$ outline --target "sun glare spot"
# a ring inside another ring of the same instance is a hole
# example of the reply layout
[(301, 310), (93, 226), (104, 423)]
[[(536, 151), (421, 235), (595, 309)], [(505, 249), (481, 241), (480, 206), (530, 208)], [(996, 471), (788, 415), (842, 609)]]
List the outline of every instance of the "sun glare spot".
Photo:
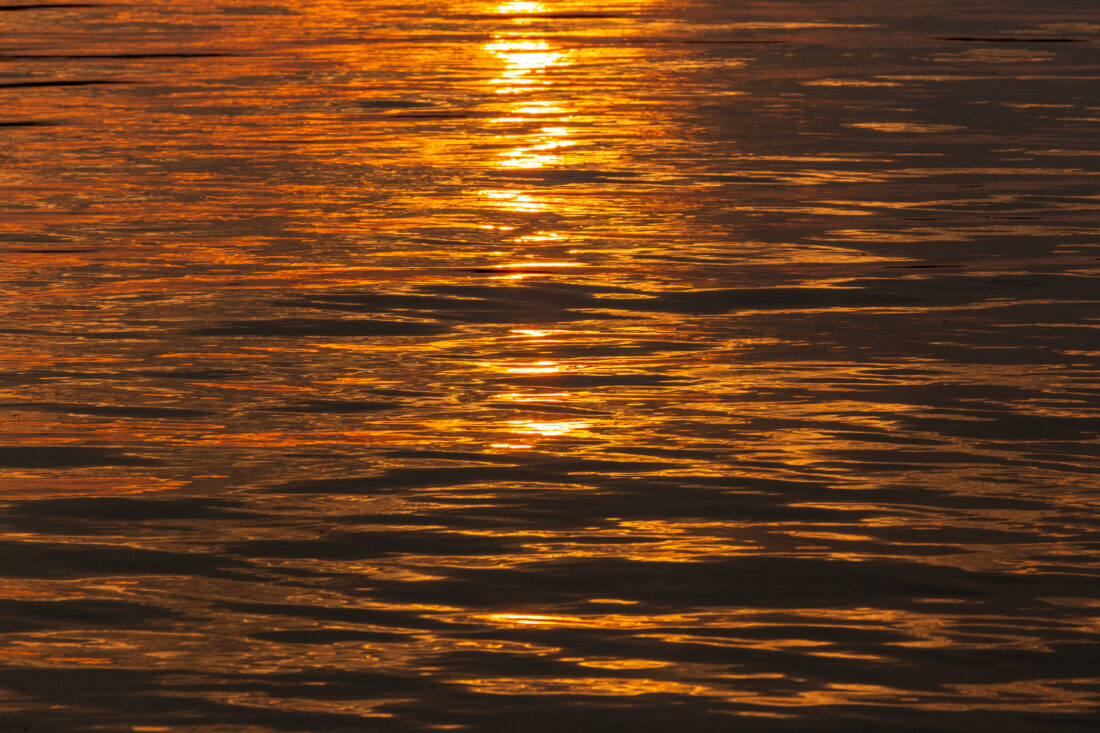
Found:
[(547, 6), (542, 3), (536, 2), (505, 2), (496, 7), (496, 13), (500, 14), (509, 15), (537, 14), (548, 12)]
[(527, 262), (509, 263), (504, 263), (493, 266), (498, 269), (526, 268), (533, 267), (538, 267), (542, 268), (549, 267), (578, 267), (583, 266), (583, 263), (573, 262), (550, 262), (528, 261)]
[(507, 373), (520, 374), (542, 374), (557, 373), (563, 371), (564, 367), (557, 362), (549, 361), (541, 361), (521, 365), (504, 367)]
[(558, 392), (560, 393), (541, 393), (537, 394), (525, 393), (507, 393), (499, 395), (498, 398), (504, 400), (518, 402), (556, 402), (567, 401), (575, 396), (570, 393)]
[(538, 200), (532, 195), (517, 191), (493, 190), (484, 190), (477, 193), (481, 196), (487, 198), (499, 208), (506, 211), (535, 213), (547, 211), (551, 207), (546, 203)]
[(548, 421), (524, 420), (513, 420), (508, 423), (512, 428), (513, 432), (521, 434), (535, 434), (547, 437), (561, 437), (584, 430), (591, 427), (592, 423), (581, 421)]
[(563, 241), (568, 238), (563, 234), (551, 232), (544, 232), (540, 231), (533, 234), (521, 236), (515, 239), (516, 243), (533, 242), (554, 242)]

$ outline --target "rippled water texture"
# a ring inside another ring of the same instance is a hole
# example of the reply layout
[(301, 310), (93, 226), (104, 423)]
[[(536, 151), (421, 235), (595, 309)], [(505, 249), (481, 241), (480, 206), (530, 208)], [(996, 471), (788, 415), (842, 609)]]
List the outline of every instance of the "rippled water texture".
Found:
[(387, 2), (380, 0), (163, 0), (45, 5), (0, 5), (0, 438), (0, 731), (382, 732), (386, 731), (1095, 731), (1100, 690), (1098, 475), (1100, 21), (1094, 0), (821, 1)]

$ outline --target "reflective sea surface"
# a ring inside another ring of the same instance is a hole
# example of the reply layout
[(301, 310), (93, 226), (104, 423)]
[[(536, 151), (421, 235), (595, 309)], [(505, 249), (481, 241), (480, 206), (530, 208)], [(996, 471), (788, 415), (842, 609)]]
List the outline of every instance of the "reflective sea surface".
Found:
[(165, 0), (43, 4), (5, 0), (0, 21), (0, 731), (388, 732), (421, 731), (1097, 731), (1100, 696), (1100, 93), (1100, 19), (1095, 0), (818, 1), (392, 2), (385, 0)]

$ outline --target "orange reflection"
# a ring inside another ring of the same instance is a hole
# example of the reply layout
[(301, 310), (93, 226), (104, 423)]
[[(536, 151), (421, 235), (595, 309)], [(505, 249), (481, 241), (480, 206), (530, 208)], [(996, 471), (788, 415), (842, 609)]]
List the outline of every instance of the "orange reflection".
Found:
[(58, 472), (45, 470), (40, 472), (18, 471), (9, 471), (0, 480), (0, 495), (6, 500), (46, 499), (52, 497), (105, 496), (122, 496), (169, 491), (185, 486), (188, 482), (183, 480), (155, 477), (75, 475), (58, 475)]
[(563, 158), (556, 151), (576, 145), (576, 142), (567, 137), (572, 133), (565, 127), (543, 127), (539, 132), (529, 136), (526, 144), (500, 154), (503, 159), (500, 163), (501, 168), (532, 169), (541, 168), (561, 163)]
[(513, 432), (519, 434), (532, 434), (547, 437), (556, 437), (573, 436), (586, 431), (594, 425), (590, 422), (575, 420), (543, 421), (537, 420), (513, 420), (507, 422)]
[(543, 13), (548, 12), (548, 8), (544, 3), (538, 2), (505, 2), (498, 5), (494, 11), (500, 14), (512, 14), (517, 15)]
[(548, 81), (539, 77), (550, 67), (567, 64), (568, 52), (556, 50), (546, 40), (533, 40), (500, 38), (484, 46), (485, 50), (497, 56), (506, 65), (500, 77), (493, 79), (490, 83), (496, 86), (496, 92), (500, 94), (517, 93), (532, 85), (550, 85)]
[(504, 695), (572, 695), (581, 694), (605, 696), (632, 696), (654, 694), (700, 695), (707, 691), (707, 686), (664, 680), (637, 678), (616, 678), (597, 677), (593, 678), (498, 678), (455, 680), (460, 684), (464, 684), (481, 693)]
[(498, 268), (515, 268), (538, 267), (562, 268), (567, 267), (578, 267), (583, 266), (583, 263), (570, 261), (547, 261), (529, 260), (529, 261), (505, 263), (494, 265)]
[(497, 367), (502, 371), (506, 373), (517, 374), (549, 374), (560, 373), (567, 368), (563, 365), (554, 361), (541, 361), (524, 364), (507, 364), (491, 365)]
[(549, 211), (552, 207), (551, 203), (545, 199), (532, 194), (517, 191), (496, 189), (498, 190), (482, 190), (477, 193), (493, 203), (496, 207), (505, 211), (524, 213), (535, 213)]
[(556, 392), (554, 393), (505, 393), (497, 396), (500, 399), (519, 402), (563, 401), (567, 401), (575, 396), (571, 393)]

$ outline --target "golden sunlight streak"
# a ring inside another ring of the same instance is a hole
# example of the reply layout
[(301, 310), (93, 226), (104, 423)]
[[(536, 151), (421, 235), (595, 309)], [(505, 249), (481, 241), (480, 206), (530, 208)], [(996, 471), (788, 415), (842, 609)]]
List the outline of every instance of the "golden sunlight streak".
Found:
[(536, 2), (506, 2), (498, 5), (495, 12), (499, 14), (517, 15), (524, 14), (535, 14), (548, 12), (548, 8), (544, 3)]
[(512, 85), (547, 85), (550, 83), (533, 77), (543, 74), (552, 67), (568, 64), (568, 52), (554, 50), (546, 40), (505, 40), (501, 39), (487, 44), (483, 47), (506, 64), (499, 77), (490, 81), (497, 86), (497, 93), (515, 93), (523, 89), (514, 89)]
[(514, 420), (508, 422), (513, 432), (520, 434), (533, 434), (545, 437), (561, 437), (584, 431), (591, 427), (594, 423), (577, 420), (549, 421), (528, 420)]

